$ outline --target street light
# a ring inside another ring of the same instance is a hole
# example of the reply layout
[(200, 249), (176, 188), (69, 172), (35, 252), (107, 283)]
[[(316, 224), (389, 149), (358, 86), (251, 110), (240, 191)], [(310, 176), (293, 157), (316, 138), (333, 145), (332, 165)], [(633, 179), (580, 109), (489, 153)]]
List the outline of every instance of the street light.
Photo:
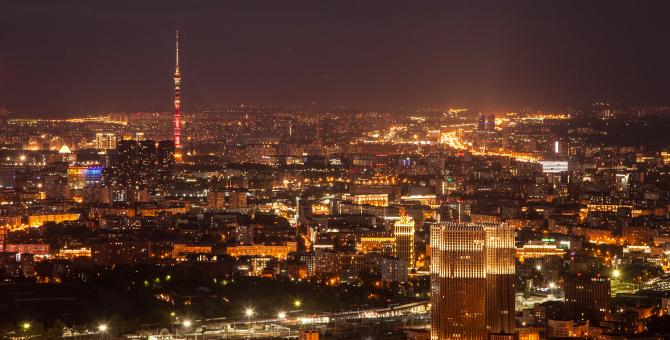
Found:
[(285, 318), (285, 314), (284, 313), (280, 313), (279, 316), (280, 319), (284, 319)]
[(105, 332), (107, 328), (106, 325), (102, 325), (98, 328), (100, 328), (101, 334), (101, 339), (105, 338), (104, 337), (104, 332)]
[(185, 321), (184, 324), (184, 326), (189, 327), (190, 327), (191, 323), (190, 321)]
[(618, 277), (619, 275), (619, 271), (617, 270), (615, 270), (613, 274), (614, 274), (615, 277)]
[(25, 329), (26, 330), (30, 328), (30, 324), (26, 323), (23, 325), (24, 330)]
[(300, 301), (296, 301), (295, 304), (296, 307), (299, 307), (301, 303)]

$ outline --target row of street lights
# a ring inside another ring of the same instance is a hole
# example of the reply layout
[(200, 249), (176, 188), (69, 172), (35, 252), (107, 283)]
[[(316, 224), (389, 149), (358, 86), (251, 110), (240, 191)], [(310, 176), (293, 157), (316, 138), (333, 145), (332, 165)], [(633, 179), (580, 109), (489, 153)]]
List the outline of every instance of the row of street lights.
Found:
[[(250, 322), (250, 317), (254, 314), (254, 310), (248, 309), (246, 313), (248, 317), (248, 322)], [(107, 325), (102, 325), (98, 327), (103, 334), (107, 329)], [(189, 321), (184, 321), (183, 324), (187, 329), (191, 327), (191, 322)], [(286, 316), (286, 314), (282, 312), (278, 315), (280, 319), (284, 319)], [(174, 333), (174, 319), (175, 313), (173, 312), (172, 311), (171, 315), (173, 319), (173, 324), (172, 329)], [(25, 330), (29, 329), (30, 325), (26, 323), (23, 326)], [(296, 301), (294, 306), (298, 307), (301, 305), (300, 301)]]
[[(250, 318), (254, 313), (255, 312), (251, 309), (247, 309), (246, 313), (248, 317), (248, 322), (250, 322)], [(284, 312), (279, 312), (281, 313), (277, 316), (281, 319), (284, 319), (286, 315)], [(301, 302), (299, 301), (295, 301), (295, 306), (298, 307), (300, 306)]]

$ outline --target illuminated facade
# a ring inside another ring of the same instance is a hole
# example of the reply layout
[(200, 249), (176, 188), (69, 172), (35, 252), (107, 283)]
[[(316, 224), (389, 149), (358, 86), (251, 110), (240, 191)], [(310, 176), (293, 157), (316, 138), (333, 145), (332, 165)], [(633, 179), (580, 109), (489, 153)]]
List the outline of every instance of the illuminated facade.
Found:
[(83, 189), (85, 185), (86, 180), (85, 175), (86, 167), (69, 167), (67, 171), (68, 179), (68, 184), (70, 187), (70, 189)]
[(108, 133), (106, 134), (102, 132), (98, 132), (100, 133), (96, 133), (95, 145), (97, 149), (105, 150), (106, 149), (115, 149), (116, 147), (117, 142), (117, 138), (115, 134), (113, 133)]
[(228, 254), (234, 257), (246, 255), (253, 255), (270, 256), (284, 259), (289, 252), (295, 252), (297, 249), (297, 242), (286, 242), (286, 245), (265, 245), (261, 244), (245, 246), (228, 247), (226, 250)]
[(82, 189), (85, 187), (98, 187), (102, 185), (102, 167), (69, 167), (67, 171), (68, 179), (68, 184), (71, 189)]
[(515, 271), (514, 260), (514, 229), (506, 224), (482, 223), (449, 223), (436, 224), (431, 230), (431, 284), (432, 322), (431, 339), (485, 340), (487, 331), (510, 333), (514, 333), (514, 275)]
[(411, 201), (418, 202), (422, 205), (426, 205), (431, 206), (438, 204), (437, 203), (436, 195), (414, 195), (410, 196), (402, 196), (400, 201), (404, 202)]
[(486, 240), (487, 296), (486, 300), (487, 320), (487, 330), (493, 333), (497, 333), (504, 329), (504, 333), (513, 333), (515, 325), (515, 290), (514, 286), (515, 282), (515, 232), (514, 228), (506, 224), (492, 224), (485, 224), (486, 236)]
[(25, 253), (35, 255), (46, 256), (50, 255), (50, 244), (7, 244), (5, 249), (0, 249), (4, 252), (8, 252)]
[(212, 251), (212, 247), (210, 246), (191, 246), (184, 244), (173, 244), (173, 246), (172, 257), (176, 258), (179, 253), (211, 253)]
[(633, 209), (634, 207), (633, 205), (629, 204), (600, 204), (594, 203), (596, 204), (589, 203), (587, 206), (588, 211), (599, 211), (612, 212), (616, 212), (621, 208), (626, 208)]
[(70, 259), (82, 256), (83, 257), (91, 257), (91, 248), (89, 247), (84, 247), (80, 248), (76, 248), (70, 249), (64, 248), (59, 251), (58, 256), (60, 258), (65, 258)]
[(361, 237), (360, 241), (357, 245), (357, 250), (366, 254), (371, 251), (381, 251), (385, 249), (393, 250), (388, 254), (383, 254), (389, 256), (393, 255), (393, 251), (395, 248), (395, 237), (389, 236), (377, 236), (375, 237)]
[(388, 194), (368, 194), (348, 195), (348, 194), (343, 197), (346, 200), (350, 201), (354, 204), (368, 204), (370, 205), (384, 207), (388, 206)]
[(65, 213), (67, 214), (55, 214), (33, 215), (28, 215), (28, 225), (33, 226), (40, 226), (47, 222), (53, 222), (58, 223), (66, 221), (73, 221), (79, 219), (80, 215), (75, 213), (71, 214)]
[(561, 256), (561, 257), (565, 254), (565, 250), (560, 248), (556, 245), (540, 244), (526, 244), (521, 248), (517, 248), (515, 252), (517, 258), (519, 258), (522, 262), (526, 258), (541, 258), (545, 256), (554, 255)]
[(411, 217), (403, 216), (394, 224), (394, 232), (396, 255), (399, 259), (406, 261), (408, 268), (415, 268), (415, 255), (414, 244), (415, 222)]
[[(538, 163), (542, 165), (544, 174), (545, 173), (560, 173), (566, 171), (568, 171), (568, 162), (566, 161), (539, 161)], [(556, 154), (558, 151), (558, 144), (556, 144)]]

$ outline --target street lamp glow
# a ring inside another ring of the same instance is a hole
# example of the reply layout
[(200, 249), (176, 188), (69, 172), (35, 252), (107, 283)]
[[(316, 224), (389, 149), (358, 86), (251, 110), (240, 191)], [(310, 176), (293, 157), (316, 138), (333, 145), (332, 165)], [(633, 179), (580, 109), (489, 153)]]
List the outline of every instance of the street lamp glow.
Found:
[(103, 331), (105, 331), (107, 329), (106, 325), (102, 325), (101, 327), (100, 325), (100, 330)]
[(251, 310), (247, 310), (246, 313), (249, 317), (250, 316), (253, 314), (253, 311)]
[(26, 329), (30, 328), (30, 324), (27, 323), (23, 325), (23, 328)]
[(280, 319), (284, 319), (285, 318), (285, 314), (284, 313), (280, 313), (279, 316)]
[(618, 269), (617, 271), (616, 269), (613, 274), (614, 274), (615, 277), (618, 277), (619, 273)]
[(191, 323), (190, 321), (185, 321), (184, 324), (186, 327), (190, 327)]
[(552, 289), (556, 286), (555, 285), (554, 283), (550, 283), (549, 287), (550, 285), (550, 289), (551, 287)]
[(299, 307), (300, 305), (300, 301), (296, 301), (295, 304), (295, 305)]

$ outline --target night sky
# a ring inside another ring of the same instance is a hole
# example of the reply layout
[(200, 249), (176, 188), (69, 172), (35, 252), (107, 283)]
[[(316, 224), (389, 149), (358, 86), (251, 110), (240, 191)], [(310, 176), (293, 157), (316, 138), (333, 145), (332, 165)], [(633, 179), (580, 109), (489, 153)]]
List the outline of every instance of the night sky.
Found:
[(111, 112), (172, 111), (175, 30), (179, 28), (183, 110), (188, 111), (204, 106), (238, 104), (302, 104), (359, 106), (363, 105), (426, 108), (458, 108), (515, 110), (527, 106), (547, 110), (558, 110), (594, 102), (617, 102), (623, 105), (661, 105), (670, 103), (670, 1), (439, 1), (187, 1), (47, 1), (0, 1), (0, 102), (16, 116), (54, 118), (105, 114)]

